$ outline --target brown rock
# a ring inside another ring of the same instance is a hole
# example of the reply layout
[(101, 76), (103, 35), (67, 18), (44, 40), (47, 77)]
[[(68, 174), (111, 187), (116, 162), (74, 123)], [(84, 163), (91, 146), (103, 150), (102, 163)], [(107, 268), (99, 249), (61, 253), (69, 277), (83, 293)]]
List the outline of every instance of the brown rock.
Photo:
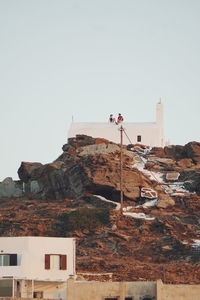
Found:
[(196, 192), (199, 196), (200, 194), (200, 169), (188, 170), (186, 169), (181, 172), (180, 180), (184, 181), (185, 182), (184, 184), (185, 188), (189, 190), (191, 192)]
[(175, 204), (175, 202), (169, 195), (165, 194), (161, 194), (157, 202), (156, 206), (159, 208), (166, 208), (172, 206), (176, 205)]
[(164, 151), (166, 156), (169, 157), (173, 158), (177, 160), (179, 160), (183, 158), (186, 158), (185, 148), (184, 146), (176, 145), (172, 145), (164, 147)]
[(166, 174), (166, 180), (171, 181), (177, 181), (180, 175), (180, 173), (178, 172), (170, 172)]
[(150, 154), (153, 155), (154, 155), (161, 158), (166, 157), (166, 152), (165, 154), (164, 148), (158, 147), (153, 147), (151, 150)]
[(40, 163), (34, 162), (35, 163), (27, 162), (22, 162), (20, 168), (18, 170), (18, 175), (21, 180), (26, 183), (27, 182), (28, 182), (30, 178), (31, 180), (32, 174), (33, 172), (38, 169), (42, 166), (44, 166)]
[(192, 159), (188, 158), (184, 158), (186, 159), (182, 159), (177, 162), (177, 164), (180, 168), (184, 168), (183, 169), (192, 167), (193, 165)]
[(185, 150), (187, 157), (192, 159), (196, 164), (200, 163), (200, 143), (198, 142), (191, 142), (185, 145)]
[(156, 164), (156, 162), (155, 162), (150, 161), (146, 163), (145, 166), (146, 169), (152, 169)]

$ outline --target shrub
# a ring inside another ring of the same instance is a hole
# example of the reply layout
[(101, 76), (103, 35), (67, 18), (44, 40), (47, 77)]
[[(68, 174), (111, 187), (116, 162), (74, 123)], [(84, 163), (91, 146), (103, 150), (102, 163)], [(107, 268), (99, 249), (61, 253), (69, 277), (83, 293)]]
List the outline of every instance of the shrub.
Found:
[(61, 236), (65, 235), (66, 232), (72, 232), (76, 230), (82, 230), (86, 229), (90, 231), (94, 230), (99, 227), (105, 225), (109, 224), (109, 217), (110, 213), (108, 208), (80, 208), (80, 209), (73, 211), (69, 213), (64, 213), (58, 216), (57, 220), (55, 224), (55, 228), (57, 232), (57, 235), (61, 235)]

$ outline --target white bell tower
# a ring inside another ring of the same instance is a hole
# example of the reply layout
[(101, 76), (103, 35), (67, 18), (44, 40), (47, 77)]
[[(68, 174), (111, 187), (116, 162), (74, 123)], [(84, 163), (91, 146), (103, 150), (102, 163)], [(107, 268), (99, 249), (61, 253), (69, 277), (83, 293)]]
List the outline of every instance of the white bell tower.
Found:
[(156, 109), (156, 123), (159, 128), (159, 136), (161, 147), (164, 147), (164, 109), (162, 101), (161, 103), (161, 98), (160, 100), (157, 104)]

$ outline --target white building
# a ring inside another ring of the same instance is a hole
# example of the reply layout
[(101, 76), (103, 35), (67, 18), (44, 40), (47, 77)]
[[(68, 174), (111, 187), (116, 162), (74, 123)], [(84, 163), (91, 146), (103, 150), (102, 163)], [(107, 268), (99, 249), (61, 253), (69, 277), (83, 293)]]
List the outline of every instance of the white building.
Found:
[(66, 279), (68, 279), (70, 275), (75, 275), (75, 239), (73, 238), (36, 237), (0, 237), (0, 297), (11, 297), (34, 298), (66, 299)]
[(122, 125), (125, 131), (123, 140), (123, 144), (135, 144), (137, 143), (146, 145), (151, 147), (155, 146), (160, 147), (164, 147), (164, 127), (163, 108), (163, 104), (160, 100), (156, 107), (156, 122), (133, 123), (135, 122), (124, 122), (119, 125), (116, 125), (112, 123), (107, 122), (103, 123), (92, 123), (88, 122), (80, 123), (72, 122), (70, 129), (68, 133), (68, 138), (74, 137), (78, 134), (82, 134), (90, 136), (97, 138), (103, 138), (107, 139), (116, 143), (120, 143), (120, 136), (119, 127)]

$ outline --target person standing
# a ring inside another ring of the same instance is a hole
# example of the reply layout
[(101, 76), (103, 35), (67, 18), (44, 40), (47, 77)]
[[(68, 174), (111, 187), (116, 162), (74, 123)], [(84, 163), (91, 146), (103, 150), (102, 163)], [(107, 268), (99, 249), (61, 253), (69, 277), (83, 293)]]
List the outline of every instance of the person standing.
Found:
[(115, 117), (114, 119), (113, 114), (110, 114), (109, 119), (110, 124), (111, 123), (115, 123)]
[(119, 113), (118, 116), (117, 120), (117, 124), (119, 124), (123, 122), (124, 120), (123, 116)]

